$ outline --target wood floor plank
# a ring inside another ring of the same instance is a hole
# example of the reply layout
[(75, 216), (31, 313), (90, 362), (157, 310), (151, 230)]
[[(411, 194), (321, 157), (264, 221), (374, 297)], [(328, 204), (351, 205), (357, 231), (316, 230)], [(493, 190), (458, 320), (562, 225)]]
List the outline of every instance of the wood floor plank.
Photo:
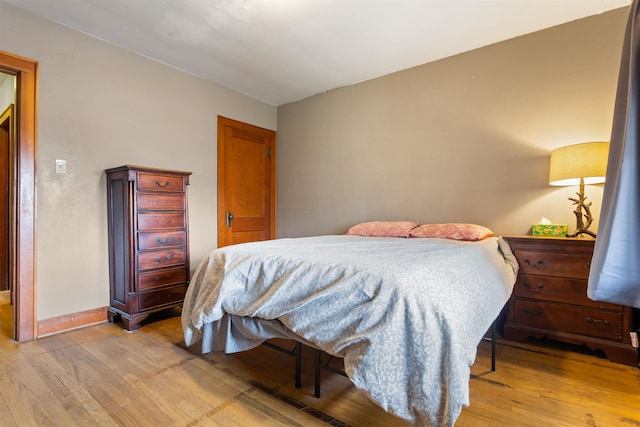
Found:
[(623, 425), (623, 423), (640, 423), (640, 395), (638, 388), (640, 384), (640, 371), (636, 368), (618, 364), (590, 355), (586, 355), (560, 349), (543, 348), (532, 345), (511, 343), (504, 341), (499, 354), (497, 371), (471, 379), (471, 406), (463, 410), (458, 425), (476, 425), (477, 419), (489, 419), (493, 423), (514, 423), (525, 426), (551, 425), (556, 426), (602, 426)]
[[(18, 425), (31, 425), (35, 423), (41, 425), (53, 425), (55, 420), (51, 415), (59, 414), (59, 403), (45, 379), (41, 377), (27, 358), (19, 358), (10, 365), (10, 369), (5, 369), (6, 377), (0, 395), (7, 404), (11, 413), (11, 419)], [(68, 421), (66, 415), (62, 415), (62, 422)]]
[[(322, 399), (313, 397), (313, 354), (306, 349), (303, 353), (302, 389), (295, 389), (293, 382), (294, 359), (266, 347), (232, 355), (217, 354), (198, 355), (183, 346), (180, 319), (174, 316), (156, 318), (130, 334), (114, 324), (103, 324), (20, 344), (0, 337), (0, 426), (58, 425), (139, 426), (314, 426), (325, 425), (363, 427), (409, 426), (373, 404), (345, 378), (329, 372), (323, 372)], [(463, 409), (456, 426), (501, 426), (536, 427), (543, 426), (598, 427), (619, 426), (640, 427), (640, 369), (617, 364), (591, 354), (583, 354), (560, 347), (500, 340), (498, 344), (497, 371), (490, 371), (490, 343), (480, 343), (476, 363), (471, 367), (470, 406)]]
[(11, 296), (11, 292), (7, 290), (5, 291), (0, 291), (0, 334), (8, 336), (6, 337), (11, 337), (13, 333), (13, 307), (10, 302)]
[[(60, 365), (52, 353), (42, 353), (34, 359), (37, 363), (33, 363), (33, 368), (50, 388), (52, 397), (57, 403), (48, 405), (52, 411), (56, 411), (53, 419), (61, 421), (67, 418), (67, 424), (88, 425), (98, 422), (102, 425), (116, 425), (111, 418), (102, 416), (102, 408), (92, 397), (85, 383), (78, 383), (66, 368)], [(61, 410), (65, 414), (60, 414)]]
[(180, 365), (181, 370), (181, 374), (171, 379), (183, 387), (188, 390), (189, 394), (203, 401), (207, 402), (208, 405), (216, 407), (228, 400), (248, 390), (252, 387), (248, 382), (241, 379), (234, 375), (230, 375), (226, 372), (221, 370), (202, 359), (196, 359)]
[(145, 399), (154, 402), (171, 419), (171, 423), (175, 425), (186, 425), (199, 415), (207, 413), (213, 405), (208, 401), (195, 396), (191, 391), (181, 385), (179, 379), (184, 374), (176, 370), (166, 370), (156, 375), (144, 378), (138, 378), (133, 384), (140, 395)]
[[(70, 400), (61, 402), (67, 410), (81, 411), (74, 405), (83, 406), (97, 425), (115, 425), (125, 423), (135, 423), (148, 418), (157, 422), (165, 422), (169, 419), (162, 416), (162, 411), (153, 403), (139, 398), (135, 391), (129, 387), (126, 379), (94, 357), (83, 347), (64, 346), (47, 353), (35, 355), (34, 359), (39, 361), (44, 377), (47, 372), (52, 372), (48, 383), (51, 387), (59, 383), (55, 391), (56, 396), (63, 396), (66, 392), (75, 397), (75, 401)], [(152, 416), (140, 415), (136, 407), (143, 406)], [(76, 419), (77, 425), (83, 425), (83, 419)], [(128, 411), (121, 408), (130, 408)]]

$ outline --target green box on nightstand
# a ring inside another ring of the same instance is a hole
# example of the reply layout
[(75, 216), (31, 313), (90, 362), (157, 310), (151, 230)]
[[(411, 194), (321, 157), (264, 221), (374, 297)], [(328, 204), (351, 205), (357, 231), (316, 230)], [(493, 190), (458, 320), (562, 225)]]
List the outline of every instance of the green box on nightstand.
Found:
[(566, 236), (568, 232), (568, 225), (564, 224), (532, 224), (532, 236), (562, 237)]

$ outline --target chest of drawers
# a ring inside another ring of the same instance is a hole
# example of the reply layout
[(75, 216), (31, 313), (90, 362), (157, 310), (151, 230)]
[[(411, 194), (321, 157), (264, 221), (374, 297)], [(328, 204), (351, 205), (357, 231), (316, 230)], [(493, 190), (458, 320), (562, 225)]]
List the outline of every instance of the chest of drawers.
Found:
[(567, 238), (507, 237), (508, 241), (518, 261), (520, 268), (510, 303), (504, 330), (505, 340), (526, 341), (529, 337), (546, 338), (578, 345), (585, 345), (593, 350), (601, 350), (612, 361), (635, 366), (639, 363), (637, 350), (631, 346), (630, 332), (634, 331), (637, 323), (634, 310), (629, 307), (590, 300), (587, 296), (587, 282), (595, 240), (591, 239)]
[(107, 170), (107, 190), (108, 212), (110, 295), (109, 322), (120, 318), (127, 330), (135, 330), (150, 313), (179, 305), (183, 302), (190, 275), (188, 232), (187, 188), (190, 172), (165, 170), (127, 165)]

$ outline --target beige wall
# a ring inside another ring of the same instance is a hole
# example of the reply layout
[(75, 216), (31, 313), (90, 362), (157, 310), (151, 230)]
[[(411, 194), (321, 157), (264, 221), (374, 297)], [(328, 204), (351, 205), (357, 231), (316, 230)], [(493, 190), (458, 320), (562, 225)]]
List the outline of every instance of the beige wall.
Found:
[[(37, 176), (37, 318), (42, 319), (107, 306), (109, 302), (105, 169), (126, 164), (193, 171), (189, 190), (190, 242), (192, 268), (216, 245), (216, 126), (217, 114), (271, 129), (276, 127), (276, 108), (134, 54), (22, 11), (0, 1), (0, 50), (39, 61), (39, 78)], [(55, 159), (66, 159), (67, 175), (55, 174)]]
[(2, 114), (10, 104), (15, 104), (15, 77), (11, 75), (0, 72), (0, 114)]
[[(486, 224), (500, 234), (523, 234), (542, 214), (558, 222), (575, 224), (568, 199), (577, 189), (547, 186), (548, 154), (556, 146), (609, 138), (621, 40), (627, 8), (579, 21), (289, 104), (277, 109), (278, 145), (278, 232), (280, 237), (344, 232), (354, 222), (377, 219), (414, 219), (422, 222), (465, 221)], [(103, 170), (126, 163), (193, 171), (189, 191), (192, 269), (216, 243), (216, 116), (221, 115), (276, 130), (276, 108), (31, 15), (0, 1), (0, 50), (39, 61), (39, 101), (37, 171), (37, 318), (44, 319), (108, 305), (108, 281), (105, 178)], [(592, 186), (586, 188), (597, 216), (603, 187)], [(55, 159), (67, 159), (67, 175), (55, 175)]]
[[(371, 220), (416, 220), (422, 222), (472, 222), (486, 225), (501, 235), (529, 233), (530, 225), (544, 216), (575, 229), (575, 218), (569, 197), (574, 197), (578, 187), (550, 187), (548, 183), (549, 153), (556, 147), (577, 143), (609, 139), (622, 40), (628, 9), (624, 8), (500, 43), (439, 61), (278, 107), (278, 230), (281, 237), (345, 232), (353, 223)], [(594, 204), (594, 214), (599, 215), (603, 186), (587, 186), (587, 195)]]

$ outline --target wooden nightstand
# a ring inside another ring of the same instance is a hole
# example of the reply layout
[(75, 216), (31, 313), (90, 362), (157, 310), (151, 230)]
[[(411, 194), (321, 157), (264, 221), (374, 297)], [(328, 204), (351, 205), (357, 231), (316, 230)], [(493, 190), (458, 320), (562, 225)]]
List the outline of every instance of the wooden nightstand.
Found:
[(526, 237), (506, 237), (518, 261), (520, 268), (514, 290), (510, 300), (507, 320), (504, 326), (504, 339), (524, 342), (530, 337), (550, 339), (580, 345), (584, 344), (593, 350), (602, 350), (611, 361), (634, 366), (638, 365), (638, 351), (631, 346), (630, 334), (637, 326), (637, 313), (630, 307), (589, 300), (586, 290), (589, 271), (595, 240), (584, 238), (551, 238), (526, 236)]

